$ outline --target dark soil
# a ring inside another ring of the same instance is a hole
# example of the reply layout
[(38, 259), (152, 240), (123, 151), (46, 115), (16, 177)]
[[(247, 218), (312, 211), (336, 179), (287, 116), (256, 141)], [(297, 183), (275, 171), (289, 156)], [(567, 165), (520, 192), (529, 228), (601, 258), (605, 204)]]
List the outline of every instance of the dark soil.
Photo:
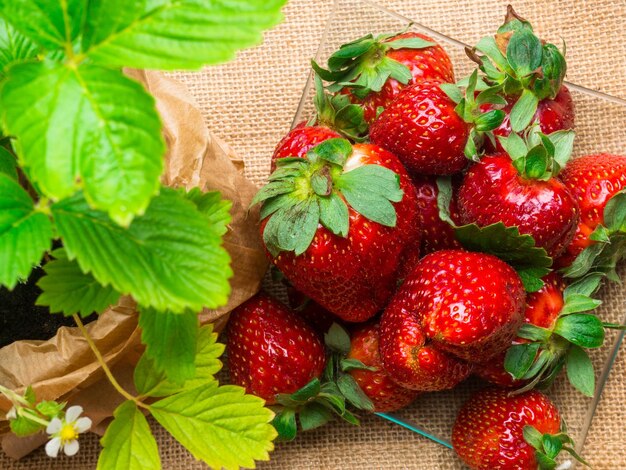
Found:
[[(35, 301), (42, 291), (35, 284), (43, 274), (43, 269), (37, 267), (32, 273), (27, 283), (19, 283), (12, 292), (0, 286), (0, 348), (17, 340), (46, 340), (52, 338), (60, 326), (76, 326), (71, 317), (65, 317), (61, 314), (51, 314), (48, 308), (35, 306)], [(88, 322), (96, 317), (92, 316), (84, 320)]]

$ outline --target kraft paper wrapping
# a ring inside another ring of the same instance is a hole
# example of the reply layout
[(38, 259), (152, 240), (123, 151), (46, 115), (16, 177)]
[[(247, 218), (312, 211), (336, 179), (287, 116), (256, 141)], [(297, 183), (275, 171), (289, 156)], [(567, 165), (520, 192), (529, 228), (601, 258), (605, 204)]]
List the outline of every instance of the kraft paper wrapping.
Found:
[[(224, 325), (227, 313), (257, 292), (267, 267), (265, 256), (260, 245), (257, 223), (258, 215), (247, 210), (257, 187), (243, 176), (243, 163), (225, 144), (214, 137), (206, 127), (200, 110), (183, 85), (158, 73), (130, 70), (126, 73), (141, 82), (156, 99), (168, 148), (163, 183), (170, 186), (191, 188), (197, 186), (204, 190), (220, 191), (223, 197), (232, 201), (232, 220), (223, 244), (231, 256), (234, 275), (231, 281), (232, 291), (228, 305), (214, 311), (206, 310), (200, 313), (201, 323), (214, 322), (218, 330)], [(102, 434), (115, 408), (123, 399), (109, 384), (89, 347), (77, 328), (63, 327), (49, 341), (18, 341), (0, 349), (0, 384), (16, 390), (23, 390), (27, 385), (32, 385), (38, 399), (67, 401), (71, 404), (80, 404), (94, 423), (93, 430)], [(96, 321), (87, 325), (87, 329), (123, 387), (133, 393), (132, 370), (143, 349), (133, 300), (124, 296), (118, 304), (102, 313)], [(4, 452), (14, 458), (20, 458), (45, 442), (47, 437), (42, 434), (20, 439), (8, 432), (8, 423), (3, 417), (12, 405), (5, 399), (0, 397), (0, 436)]]

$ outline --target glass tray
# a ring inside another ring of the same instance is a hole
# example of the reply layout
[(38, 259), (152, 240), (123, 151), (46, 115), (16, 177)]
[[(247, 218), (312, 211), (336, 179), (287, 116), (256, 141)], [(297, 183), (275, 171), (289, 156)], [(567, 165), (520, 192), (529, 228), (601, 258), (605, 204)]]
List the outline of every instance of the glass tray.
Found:
[[(403, 30), (409, 23), (413, 23), (410, 29), (427, 34), (441, 44), (450, 56), (454, 65), (456, 79), (465, 76), (472, 70), (472, 63), (463, 52), (466, 44), (410, 19), (366, 0), (336, 0), (334, 11), (326, 26), (315, 60), (325, 66), (327, 57), (342, 44), (370, 33), (379, 34)], [(576, 105), (576, 130), (577, 134), (574, 157), (600, 151), (620, 154), (624, 152), (626, 140), (623, 133), (611, 133), (610, 129), (626, 129), (626, 100), (592, 90), (580, 85), (567, 82)], [(451, 449), (449, 441), (451, 429), (460, 406), (473, 391), (484, 386), (484, 382), (472, 378), (453, 390), (422, 395), (409, 407), (392, 414), (378, 413), (381, 417)], [(558, 406), (567, 423), (570, 434), (577, 442), (577, 451), (584, 456), (584, 443), (605, 384), (624, 336), (624, 332), (608, 331), (604, 346), (591, 353), (596, 372), (597, 386), (594, 398), (587, 398), (573, 390), (562, 373), (548, 393)], [(616, 294), (623, 292), (626, 286), (612, 285), (604, 287), (601, 296), (604, 302), (597, 312), (604, 321), (620, 323), (626, 323), (626, 313)], [(313, 79), (309, 75), (293, 122), (294, 126), (300, 122), (305, 121), (312, 115)], [(559, 44), (559, 25), (551, 30), (545, 25), (541, 25), (542, 12), (550, 7), (544, 2), (533, 3), (532, 17), (528, 18), (539, 33), (547, 32), (546, 38)], [(568, 40), (567, 48), (568, 56), (580, 57), (585, 44), (574, 37)], [(504, 15), (504, 9), (495, 22), (476, 32), (476, 36), (471, 38), (473, 42), (497, 29)], [(574, 468), (575, 461), (569, 463), (565, 456), (562, 462), (565, 468)], [(622, 265), (619, 271), (620, 278), (624, 279), (626, 271)], [(594, 84), (582, 82), (589, 87)], [(604, 60), (598, 55), (597, 60)]]

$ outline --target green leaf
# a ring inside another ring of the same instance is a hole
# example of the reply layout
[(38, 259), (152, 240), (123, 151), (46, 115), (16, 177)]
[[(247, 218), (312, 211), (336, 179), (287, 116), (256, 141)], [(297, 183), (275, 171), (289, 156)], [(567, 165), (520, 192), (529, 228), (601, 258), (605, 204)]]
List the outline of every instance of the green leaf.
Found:
[(463, 94), (457, 85), (448, 83), (443, 83), (439, 85), (439, 86), (444, 93), (453, 101), (458, 104), (463, 98)]
[(365, 217), (384, 226), (395, 227), (397, 219), (395, 208), (392, 203), (402, 201), (403, 193), (400, 187), (399, 176), (390, 169), (377, 165), (363, 165), (343, 174), (336, 180), (335, 185), (341, 192), (351, 207)]
[(545, 284), (542, 278), (548, 271), (548, 269), (543, 267), (535, 268), (537, 267), (517, 267), (516, 271), (523, 283), (526, 292), (530, 293), (539, 291)]
[(436, 45), (436, 43), (431, 42), (418, 37), (411, 38), (402, 38), (393, 40), (385, 43), (393, 49), (400, 49), (404, 48), (417, 49), (421, 49)]
[(588, 311), (593, 310), (602, 304), (602, 301), (591, 298), (583, 294), (571, 293), (565, 298), (565, 303), (560, 313), (561, 316), (569, 315), (569, 314)]
[(272, 440), (278, 435), (270, 423), (275, 415), (264, 406), (264, 401), (256, 396), (246, 395), (243, 388), (235, 386), (218, 386), (217, 382), (212, 382), (206, 386), (188, 390), (156, 402), (150, 406), (150, 410), (155, 419), (198, 459), (215, 468), (235, 469), (239, 467), (254, 467), (254, 460), (269, 460), (269, 453), (273, 448)]
[(0, 15), (10, 22), (18, 30), (26, 36), (50, 50), (61, 49), (72, 42), (79, 35), (82, 24), (85, 4), (84, 0), (2, 0), (0, 4)]
[(92, 207), (106, 211), (119, 225), (128, 225), (134, 216), (144, 212), (152, 197), (158, 192), (163, 165), (162, 157), (165, 150), (160, 121), (153, 99), (139, 83), (126, 77), (119, 71), (86, 64), (71, 68), (63, 64), (46, 61), (38, 63), (27, 63), (12, 67), (0, 94), (0, 103), (4, 125), (8, 132), (16, 137), (16, 149), (33, 180), (47, 197), (57, 200), (73, 195), (79, 187), (83, 188), (86, 199)]
[(571, 158), (575, 136), (575, 132), (571, 130), (562, 130), (551, 133), (547, 136), (555, 147), (554, 159), (561, 168), (565, 167)]
[(513, 345), (508, 349), (505, 357), (504, 366), (507, 372), (517, 379), (522, 378), (531, 367), (537, 355), (540, 345), (539, 343), (526, 343), (524, 344), (517, 344)]
[(31, 59), (35, 59), (40, 51), (40, 47), (15, 29), (10, 23), (5, 20), (0, 18), (0, 79), (3, 79), (9, 67), (18, 62), (26, 61)]
[(296, 437), (297, 431), (296, 414), (294, 409), (290, 408), (285, 408), (277, 413), (272, 422), (273, 427), (275, 428), (278, 434), (278, 438), (282, 441), (291, 441)]
[(603, 250), (605, 245), (596, 243), (589, 246), (581, 252), (570, 266), (563, 270), (563, 276), (570, 278), (576, 278), (581, 277), (587, 274), (594, 264), (594, 263)]
[(603, 243), (612, 243), (610, 238), (611, 232), (606, 227), (601, 224), (599, 224), (589, 236), (589, 239), (595, 241)]
[(538, 104), (538, 100), (531, 90), (524, 90), (521, 95), (512, 108), (510, 114), (510, 121), (513, 132), (520, 132), (527, 128), (531, 122), (536, 112)]
[(536, 452), (536, 458), (538, 465), (539, 470), (555, 470), (557, 465), (555, 460), (547, 456), (541, 452)]
[(292, 251), (298, 256), (306, 251), (313, 239), (318, 228), (320, 215), (317, 200), (313, 199), (307, 199), (287, 208), (280, 212), (275, 213), (270, 220), (279, 217), (280, 225), (276, 232), (277, 246), (283, 251)]
[(440, 219), (453, 227), (457, 226), (451, 218), (449, 209), (453, 194), (453, 189), (451, 179), (450, 177), (445, 177), (439, 176), (436, 181), (438, 191), (437, 196), (437, 203)]
[(320, 223), (334, 234), (345, 238), (348, 234), (349, 226), (349, 212), (344, 200), (334, 192), (327, 197), (318, 199), (320, 210)]
[(98, 459), (97, 470), (161, 470), (161, 463), (157, 444), (145, 417), (133, 401), (128, 400), (122, 403), (114, 412), (114, 419), (109, 425), (101, 441), (103, 448)]
[(575, 294), (583, 295), (589, 297), (596, 293), (600, 286), (602, 279), (606, 276), (602, 273), (590, 273), (567, 286), (563, 293), (564, 300), (567, 302), (569, 297)]
[(357, 359), (351, 358), (345, 358), (340, 361), (340, 367), (343, 372), (347, 372), (353, 370), (362, 370), (377, 371), (380, 370), (376, 367), (366, 365), (361, 361)]
[(215, 308), (226, 303), (229, 292), (228, 278), (233, 274), (229, 266), (230, 259), (221, 242), (193, 203), (187, 200), (176, 190), (163, 188), (160, 195), (154, 198), (144, 215), (136, 218), (128, 229), (123, 229), (111, 221), (105, 213), (90, 208), (84, 198), (80, 194), (52, 205), (52, 211), (69, 258), (77, 260), (83, 272), (90, 272), (101, 285), (111, 285), (121, 294), (131, 294), (141, 306), (180, 313), (188, 309), (199, 311), (204, 307)]
[(163, 0), (157, 1), (93, 0), (88, 3), (87, 18), (83, 40), (83, 49), (93, 62), (109, 66), (172, 70), (177, 69), (198, 69), (205, 65), (220, 63), (232, 60), (237, 50), (259, 44), (262, 40), (262, 31), (279, 23), (282, 19), (281, 8), (286, 0), (267, 0), (262, 2), (245, 0), (230, 0), (226, 2), (208, 2), (197, 0)]
[(359, 410), (374, 411), (374, 405), (370, 398), (364, 393), (354, 378), (349, 374), (341, 374), (336, 382), (339, 389), (348, 402), (349, 402)]
[(604, 222), (609, 231), (615, 232), (616, 231), (626, 231), (626, 190), (622, 190), (611, 197), (604, 208)]
[(8, 176), (14, 180), (18, 180), (17, 167), (17, 163), (15, 157), (5, 148), (0, 146), (0, 173)]
[(347, 331), (341, 326), (337, 323), (333, 323), (329, 329), (324, 335), (325, 345), (332, 350), (336, 351), (345, 355), (348, 354), (351, 348), (351, 342), (350, 337)]
[(485, 113), (480, 114), (475, 120), (475, 129), (482, 132), (496, 129), (497, 127), (501, 125), (504, 119), (505, 115), (504, 111), (500, 110), (492, 110)]
[(316, 162), (322, 160), (341, 166), (343, 166), (348, 158), (353, 152), (352, 146), (348, 140), (341, 138), (334, 138), (332, 139), (328, 139), (317, 145), (307, 152), (307, 159), (312, 162)]
[(192, 201), (208, 223), (210, 228), (217, 237), (221, 237), (227, 233), (228, 229), (228, 225), (231, 221), (231, 217), (230, 212), (232, 208), (232, 202), (223, 198), (219, 191), (204, 192), (196, 187), (187, 192), (181, 191), (185, 198)]
[(578, 390), (586, 396), (593, 397), (595, 390), (595, 375), (593, 365), (587, 353), (581, 348), (574, 345), (570, 349), (566, 357), (566, 371), (569, 382)]
[(290, 396), (291, 399), (296, 402), (305, 402), (319, 394), (321, 387), (320, 382), (318, 378), (314, 378), (308, 383), (304, 386), (295, 392), (293, 392)]
[(531, 148), (526, 157), (525, 164), (525, 170), (524, 172), (527, 177), (531, 179), (542, 179), (546, 173), (548, 166), (548, 156), (544, 147), (540, 145)]
[[(213, 332), (213, 328), (211, 324), (200, 327), (197, 338), (194, 368), (195, 372), (193, 379), (185, 381), (184, 388), (190, 389), (205, 385), (214, 380), (214, 376), (222, 369), (222, 362), (218, 359), (224, 352), (224, 345), (217, 342), (217, 334)], [(182, 391), (182, 387), (173, 383), (167, 379), (164, 372), (157, 369), (151, 359), (144, 353), (141, 357), (134, 371), (134, 382), (137, 389), (140, 394), (153, 397), (160, 397), (170, 395)]]
[(52, 225), (47, 215), (35, 209), (33, 202), (27, 192), (12, 178), (0, 172), (0, 260), (0, 284), (12, 289), (17, 284), (18, 280), (27, 278), (33, 266), (39, 263), (44, 253), (50, 249), (53, 235)]
[(539, 327), (530, 323), (525, 323), (518, 329), (517, 336), (521, 338), (528, 339), (532, 341), (537, 341), (544, 342), (548, 340), (551, 334), (550, 330), (545, 328)]
[(78, 313), (84, 318), (95, 312), (100, 313), (119, 300), (120, 294), (110, 286), (103, 286), (95, 280), (91, 274), (83, 273), (77, 262), (68, 260), (65, 250), (57, 249), (51, 254), (55, 258), (44, 265), (45, 274), (36, 284), (43, 290), (36, 301), (36, 305), (49, 307), (51, 313), (63, 313), (66, 317)]
[(544, 434), (542, 437), (542, 444), (546, 454), (549, 458), (554, 458), (558, 455), (562, 448), (562, 444), (561, 440), (557, 437), (549, 434)]
[(314, 429), (323, 425), (330, 421), (333, 416), (332, 412), (319, 403), (311, 403), (304, 407), (299, 414), (300, 423), (303, 431)]
[(35, 405), (37, 411), (50, 420), (54, 418), (54, 417), (58, 417), (65, 407), (66, 403), (59, 403), (52, 401), (43, 400)]
[(541, 65), (542, 55), (542, 44), (538, 37), (533, 34), (529, 29), (522, 29), (515, 32), (510, 39), (506, 50), (507, 60), (510, 65), (516, 73), (517, 77), (523, 77), (528, 75), (537, 69)]
[(159, 371), (163, 371), (168, 380), (176, 384), (181, 385), (187, 380), (195, 376), (195, 359), (198, 330), (198, 317), (195, 312), (189, 311), (178, 314), (166, 311), (158, 311), (152, 308), (141, 308), (139, 316), (139, 325), (142, 330), (142, 343), (146, 345), (146, 354), (152, 361), (155, 368)]
[(524, 440), (534, 448), (538, 450), (543, 448), (542, 439), (542, 434), (534, 427), (530, 425), (525, 425), (523, 428), (523, 434)]
[(554, 328), (554, 332), (576, 345), (586, 348), (597, 348), (603, 345), (605, 335), (603, 325), (601, 321), (597, 316), (590, 314), (571, 314), (558, 319)]
[(44, 430), (46, 428), (42, 425), (34, 422), (30, 420), (23, 416), (18, 416), (17, 418), (10, 420), (9, 424), (12, 433), (19, 437), (24, 437), (32, 435)]
[(502, 70), (510, 70), (510, 67), (505, 57), (502, 53), (497, 45), (493, 36), (487, 36), (480, 39), (476, 45), (476, 49), (485, 54)]

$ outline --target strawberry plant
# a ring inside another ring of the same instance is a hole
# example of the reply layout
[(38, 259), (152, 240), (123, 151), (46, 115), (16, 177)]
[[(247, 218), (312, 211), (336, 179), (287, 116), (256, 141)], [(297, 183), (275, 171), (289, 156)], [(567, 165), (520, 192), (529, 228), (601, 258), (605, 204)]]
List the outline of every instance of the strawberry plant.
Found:
[[(42, 264), (46, 275), (38, 282), (43, 292), (36, 302), (53, 312), (73, 317), (114, 387), (125, 397), (105, 435), (98, 469), (160, 469), (158, 450), (144, 415), (148, 412), (196, 457), (213, 467), (253, 467), (255, 459), (266, 459), (276, 433), (270, 425), (273, 415), (261, 399), (247, 395), (242, 387), (220, 385), (214, 376), (222, 366), (218, 358), (223, 350), (210, 326), (200, 328), (196, 312), (224, 305), (229, 297), (230, 259), (221, 242), (230, 220), (230, 204), (217, 193), (161, 187), (165, 144), (154, 100), (139, 83), (124, 75), (122, 67), (169, 70), (194, 69), (232, 59), (236, 50), (260, 43), (261, 31), (278, 23), (283, 0), (211, 2), (172, 0), (126, 2), (119, 0), (4, 0), (0, 2), (0, 120), (3, 141), (0, 150), (0, 285), (11, 289), (28, 277), (33, 267)], [(145, 352), (135, 371), (136, 396), (120, 387), (80, 319), (116, 303), (121, 295), (129, 295), (137, 302)], [(77, 436), (91, 424), (75, 406), (63, 411), (65, 403), (37, 402), (31, 389), (21, 395), (0, 385), (0, 390), (15, 406), (7, 416), (15, 434), (26, 435), (45, 430), (52, 436), (47, 452), (55, 457), (61, 448), (69, 456), (78, 450)]]

